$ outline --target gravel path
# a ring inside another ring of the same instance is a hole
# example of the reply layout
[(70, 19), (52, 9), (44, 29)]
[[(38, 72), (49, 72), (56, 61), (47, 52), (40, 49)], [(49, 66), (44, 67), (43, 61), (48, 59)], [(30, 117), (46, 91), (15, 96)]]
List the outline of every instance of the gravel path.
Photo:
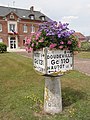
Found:
[(75, 56), (74, 63), (74, 69), (86, 74), (90, 76), (90, 59), (79, 59), (76, 57)]

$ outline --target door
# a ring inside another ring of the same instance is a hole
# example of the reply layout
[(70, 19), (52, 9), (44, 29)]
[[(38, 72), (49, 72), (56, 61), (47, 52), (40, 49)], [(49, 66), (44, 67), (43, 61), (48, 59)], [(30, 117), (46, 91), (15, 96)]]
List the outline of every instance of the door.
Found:
[(15, 37), (11, 37), (10, 40), (10, 49), (15, 49), (16, 47), (16, 41)]

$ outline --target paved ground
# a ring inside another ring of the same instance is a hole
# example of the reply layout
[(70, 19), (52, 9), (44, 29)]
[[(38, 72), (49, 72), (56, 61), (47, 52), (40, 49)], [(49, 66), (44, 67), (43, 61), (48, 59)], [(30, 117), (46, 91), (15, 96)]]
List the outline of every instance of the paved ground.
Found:
[(76, 57), (75, 56), (74, 63), (74, 69), (86, 74), (90, 76), (90, 59), (79, 59)]
[[(90, 59), (79, 59), (76, 57), (75, 56), (74, 63), (74, 69), (86, 74), (90, 76)], [(21, 52), (23, 51), (19, 52), (16, 53), (19, 54), (25, 57), (30, 57), (30, 59), (32, 55), (30, 54), (32, 53), (28, 53), (25, 51)]]

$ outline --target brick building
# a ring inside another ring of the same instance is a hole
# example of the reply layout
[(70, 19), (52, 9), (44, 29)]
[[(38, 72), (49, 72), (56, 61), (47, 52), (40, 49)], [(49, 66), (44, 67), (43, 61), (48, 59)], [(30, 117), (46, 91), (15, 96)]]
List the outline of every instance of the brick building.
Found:
[(75, 32), (74, 35), (75, 36), (79, 39), (80, 42), (85, 42), (86, 41), (86, 37), (81, 33), (79, 32)]
[(49, 18), (39, 11), (34, 11), (34, 7), (32, 6), (30, 9), (30, 10), (15, 8), (0, 6), (0, 42), (4, 42), (7, 46), (8, 50), (13, 50), (22, 48), (26, 47), (24, 46), (25, 42), (25, 37), (29, 35), (31, 34), (29, 33), (33, 33), (37, 31), (38, 29), (38, 24), (40, 24), (46, 21), (50, 21), (50, 18)]

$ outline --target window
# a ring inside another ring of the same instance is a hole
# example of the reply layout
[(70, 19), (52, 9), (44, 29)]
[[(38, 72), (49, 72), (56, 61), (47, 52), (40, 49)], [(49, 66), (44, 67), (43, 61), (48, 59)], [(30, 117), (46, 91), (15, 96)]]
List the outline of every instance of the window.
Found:
[(0, 32), (2, 32), (2, 24), (0, 24)]
[(31, 29), (31, 33), (34, 33), (35, 32), (35, 28), (32, 24)]
[(9, 30), (10, 32), (15, 31), (15, 24), (9, 24)]
[(32, 16), (34, 15), (30, 16), (31, 20), (34, 20), (34, 16)]
[(10, 19), (14, 19), (14, 15), (10, 15)]
[(45, 16), (40, 16), (40, 19), (43, 21), (45, 21)]
[(29, 19), (34, 20), (35, 18), (35, 17), (33, 14), (28, 16), (31, 18)]
[(41, 19), (43, 21), (45, 21), (45, 16), (42, 16)]
[(25, 40), (23, 40), (23, 46), (25, 46)]
[(27, 25), (24, 25), (23, 28), (23, 32), (26, 33), (27, 33)]
[(3, 42), (2, 38), (0, 38), (0, 42)]
[(8, 21), (8, 33), (13, 33), (11, 32), (15, 33), (13, 32), (17, 33), (18, 29), (17, 28), (17, 21)]

